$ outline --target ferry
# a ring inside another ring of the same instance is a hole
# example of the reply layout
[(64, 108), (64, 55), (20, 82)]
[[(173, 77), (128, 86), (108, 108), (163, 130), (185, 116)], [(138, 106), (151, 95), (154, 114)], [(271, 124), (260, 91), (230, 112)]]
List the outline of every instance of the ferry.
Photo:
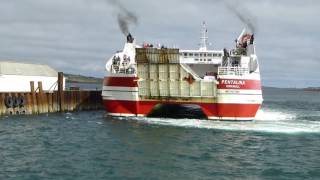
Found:
[(204, 22), (201, 29), (200, 45), (199, 49), (193, 50), (187, 50), (167, 47), (145, 43), (142, 46), (136, 45), (135, 40), (129, 32), (123, 50), (116, 53), (106, 62), (106, 73), (103, 83), (102, 97), (107, 114), (113, 116), (147, 116), (158, 105), (174, 104), (181, 105), (190, 105), (199, 106), (208, 119), (219, 120), (228, 120), (237, 121), (254, 120), (255, 116), (263, 101), (258, 60), (255, 49), (255, 44), (254, 35), (245, 29), (242, 32), (236, 40), (235, 46), (229, 50), (225, 48), (221, 50), (208, 50), (208, 31)]

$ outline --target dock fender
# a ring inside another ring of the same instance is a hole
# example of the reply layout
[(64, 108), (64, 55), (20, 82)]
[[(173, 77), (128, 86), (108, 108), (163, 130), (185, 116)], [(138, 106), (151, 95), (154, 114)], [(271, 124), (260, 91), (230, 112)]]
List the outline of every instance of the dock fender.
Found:
[(19, 104), (20, 107), (24, 107), (26, 103), (25, 97), (23, 96), (19, 96), (18, 98), (20, 103)]
[(13, 96), (12, 99), (13, 103), (13, 107), (19, 107), (20, 105), (20, 98), (15, 96)]
[(13, 106), (13, 100), (11, 96), (6, 96), (4, 102), (5, 100), (5, 104), (7, 108), (12, 108)]

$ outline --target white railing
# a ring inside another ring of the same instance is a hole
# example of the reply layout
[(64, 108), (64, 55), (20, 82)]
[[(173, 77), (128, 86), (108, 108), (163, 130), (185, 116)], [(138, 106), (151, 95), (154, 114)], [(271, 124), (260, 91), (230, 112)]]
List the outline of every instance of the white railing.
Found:
[(248, 74), (249, 74), (249, 70), (248, 68), (240, 67), (218, 67), (218, 75), (231, 75), (242, 76)]

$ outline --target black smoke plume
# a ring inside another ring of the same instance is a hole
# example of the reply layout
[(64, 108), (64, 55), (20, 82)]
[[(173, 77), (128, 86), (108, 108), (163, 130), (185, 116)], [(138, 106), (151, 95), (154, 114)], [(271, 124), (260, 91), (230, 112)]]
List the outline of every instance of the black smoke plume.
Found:
[(238, 3), (235, 2), (237, 1), (224, 1), (227, 8), (238, 17), (240, 21), (246, 25), (249, 30), (253, 33), (256, 33), (256, 26), (257, 28), (256, 22), (254, 16), (250, 14), (248, 10), (242, 5)]
[(120, 29), (124, 35), (128, 35), (130, 30), (130, 28), (129, 30), (130, 25), (137, 25), (138, 23), (138, 19), (136, 15), (132, 12), (129, 10), (122, 4), (117, 0), (108, 0), (106, 1), (114, 7), (117, 14), (117, 18), (118, 24)]

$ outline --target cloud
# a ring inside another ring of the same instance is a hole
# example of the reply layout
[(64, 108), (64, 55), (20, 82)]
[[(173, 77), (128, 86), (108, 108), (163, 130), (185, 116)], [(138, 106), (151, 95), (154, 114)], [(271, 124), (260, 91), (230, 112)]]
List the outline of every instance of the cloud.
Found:
[[(0, 2), (0, 39), (0, 59), (44, 63), (52, 66), (61, 71), (96, 76), (103, 76), (105, 61), (116, 51), (122, 48), (125, 40), (117, 24), (117, 15), (112, 5), (105, 3), (106, 0), (28, 0), (22, 1), (12, 0)], [(262, 76), (264, 85), (270, 85), (288, 87), (297, 87), (320, 84), (318, 69), (320, 65), (320, 56), (316, 53), (320, 50), (319, 41), (320, 24), (315, 21), (319, 15), (320, 2), (315, 0), (300, 1), (296, 0), (286, 0), (282, 1), (270, 0), (261, 1), (247, 0), (241, 2), (240, 10), (249, 12), (254, 17), (258, 31), (256, 38), (258, 56), (260, 61)], [(245, 26), (225, 5), (224, 1), (220, 0), (211, 1), (181, 0), (172, 1), (168, 0), (156, 1), (140, 0), (134, 1), (123, 0), (119, 1), (139, 18), (139, 26), (130, 26), (133, 35), (139, 44), (145, 41), (167, 44), (169, 46), (177, 45), (181, 48), (198, 48), (201, 21), (205, 20), (208, 26), (209, 36), (209, 41), (213, 44), (211, 48), (220, 49), (226, 47), (230, 49), (234, 44), (234, 40)]]

